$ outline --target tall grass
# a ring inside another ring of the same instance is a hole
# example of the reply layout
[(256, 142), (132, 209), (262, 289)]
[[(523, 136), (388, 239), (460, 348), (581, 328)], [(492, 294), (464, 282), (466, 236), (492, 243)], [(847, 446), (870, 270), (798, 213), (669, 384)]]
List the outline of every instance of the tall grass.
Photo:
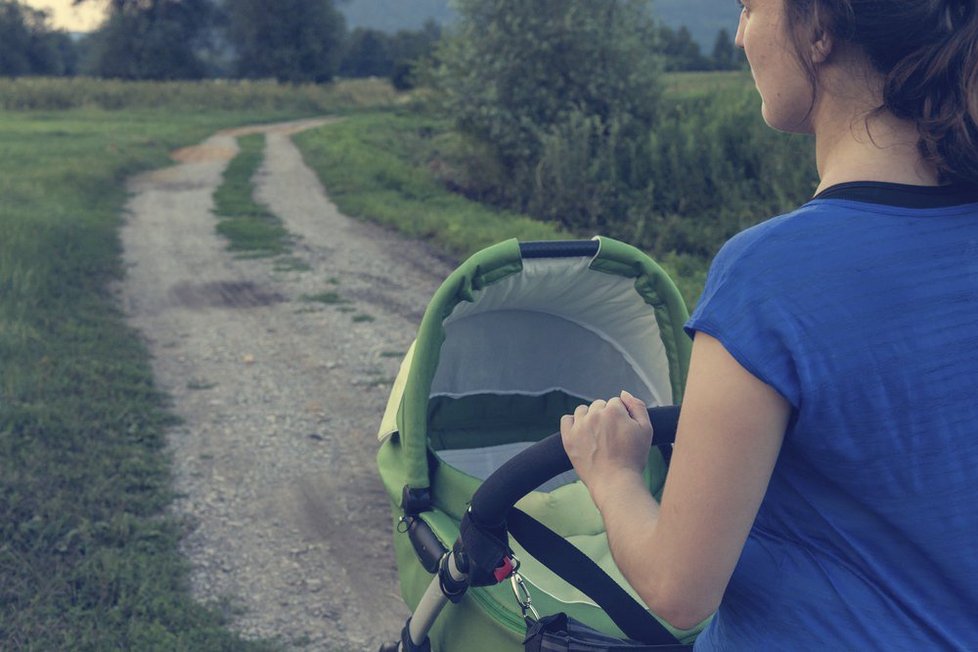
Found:
[(396, 100), (396, 94), (388, 82), (381, 80), (349, 80), (330, 85), (291, 85), (268, 81), (234, 81), (216, 80), (193, 82), (139, 82), (77, 78), (0, 78), (0, 110), (62, 110), (78, 108), (96, 108), (108, 110), (154, 109), (167, 108), (183, 111), (206, 110), (248, 111), (258, 113), (287, 112), (305, 115), (332, 113), (390, 105)]

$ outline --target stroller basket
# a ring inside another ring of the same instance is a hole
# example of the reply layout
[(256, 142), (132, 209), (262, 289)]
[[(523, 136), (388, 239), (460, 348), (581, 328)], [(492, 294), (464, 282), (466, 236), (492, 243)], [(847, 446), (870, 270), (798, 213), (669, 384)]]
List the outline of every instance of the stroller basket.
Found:
[[(415, 341), (403, 361), (381, 425), (378, 467), (392, 504), (395, 548), (402, 596), (412, 610), (417, 609), (443, 555), (456, 541), (469, 502), (483, 481), (514, 456), (556, 431), (560, 417), (580, 404), (612, 396), (626, 388), (650, 407), (679, 404), (686, 376), (690, 342), (681, 329), (688, 313), (672, 281), (652, 260), (633, 247), (606, 237), (589, 241), (525, 243), (510, 240), (478, 252), (451, 274), (430, 301)], [(429, 633), (432, 650), (522, 650), (526, 628), (523, 616), (508, 583), (491, 586), (475, 584), (438, 618)], [(590, 558), (633, 598), (639, 599), (612, 561), (601, 519), (587, 492), (571, 470), (556, 477), (522, 498), (516, 506)], [(564, 613), (598, 632), (624, 639), (624, 633), (598, 604), (516, 543), (510, 542), (526, 586), (540, 614)], [(653, 448), (646, 471), (649, 490), (659, 495), (668, 465), (661, 449)], [(696, 633), (665, 626), (679, 641), (690, 642)]]

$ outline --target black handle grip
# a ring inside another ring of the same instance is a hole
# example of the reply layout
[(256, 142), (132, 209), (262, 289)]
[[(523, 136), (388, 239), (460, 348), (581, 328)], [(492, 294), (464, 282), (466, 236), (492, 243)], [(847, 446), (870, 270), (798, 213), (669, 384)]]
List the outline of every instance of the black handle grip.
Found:
[(599, 252), (600, 244), (597, 240), (566, 240), (562, 241), (538, 241), (520, 242), (521, 257), (525, 259), (536, 258), (588, 257), (594, 257)]
[[(561, 434), (557, 432), (531, 446), (499, 467), (479, 488), (473, 496), (470, 508), (472, 519), (481, 526), (489, 528), (502, 526), (511, 507), (521, 498), (548, 480), (573, 467), (564, 449)], [(679, 415), (679, 406), (667, 406), (648, 409), (654, 433), (653, 445), (660, 446), (674, 443)]]

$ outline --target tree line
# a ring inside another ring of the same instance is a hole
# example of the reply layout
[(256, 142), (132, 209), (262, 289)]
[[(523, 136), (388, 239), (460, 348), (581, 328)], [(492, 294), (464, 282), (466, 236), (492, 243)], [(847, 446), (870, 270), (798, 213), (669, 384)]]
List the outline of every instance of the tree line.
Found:
[(344, 17), (330, 0), (110, 0), (105, 21), (92, 34), (72, 35), (50, 28), (47, 13), (27, 6), (16, 0), (0, 0), (0, 76), (50, 75), (82, 75), (127, 80), (163, 80), (217, 78), (272, 79), (292, 83), (327, 83), (338, 75), (349, 77), (388, 77), (398, 89), (411, 87), (411, 64), (431, 52), (442, 31), (431, 21), (419, 30), (403, 30), (394, 34), (368, 29), (347, 30)]
[[(413, 86), (412, 66), (432, 53), (441, 36), (441, 28), (431, 20), (419, 30), (403, 30), (393, 34), (361, 27), (350, 31), (332, 0), (110, 0), (106, 20), (94, 33), (77, 37), (51, 29), (46, 12), (28, 7), (17, 0), (0, 0), (0, 75), (84, 75), (122, 79), (274, 78), (284, 82), (326, 83), (335, 77), (385, 77), (401, 90)], [(710, 55), (704, 55), (686, 27), (676, 30), (660, 24), (654, 37), (655, 48), (669, 71), (725, 70), (743, 67), (743, 59), (727, 31), (720, 31)], [(90, 0), (75, 0), (76, 5)]]
[(682, 26), (675, 30), (668, 26), (663, 25), (658, 28), (658, 49), (662, 53), (666, 71), (687, 71), (738, 70), (746, 67), (746, 60), (741, 49), (736, 47), (730, 33), (724, 28), (718, 32), (709, 55), (704, 54), (699, 44), (693, 39), (688, 27)]

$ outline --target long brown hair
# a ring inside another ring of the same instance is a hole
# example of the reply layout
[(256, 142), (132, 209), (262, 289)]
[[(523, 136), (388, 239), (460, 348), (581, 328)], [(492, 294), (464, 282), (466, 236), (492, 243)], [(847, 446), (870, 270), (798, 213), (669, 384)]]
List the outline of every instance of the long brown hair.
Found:
[(942, 182), (978, 184), (978, 3), (974, 0), (785, 0), (789, 25), (799, 57), (814, 85), (816, 68), (803, 53), (808, 51), (813, 35), (825, 33), (861, 48), (874, 68), (883, 78), (883, 103), (875, 112), (889, 111), (896, 117), (915, 122), (919, 135), (918, 148), (924, 160), (935, 166)]

